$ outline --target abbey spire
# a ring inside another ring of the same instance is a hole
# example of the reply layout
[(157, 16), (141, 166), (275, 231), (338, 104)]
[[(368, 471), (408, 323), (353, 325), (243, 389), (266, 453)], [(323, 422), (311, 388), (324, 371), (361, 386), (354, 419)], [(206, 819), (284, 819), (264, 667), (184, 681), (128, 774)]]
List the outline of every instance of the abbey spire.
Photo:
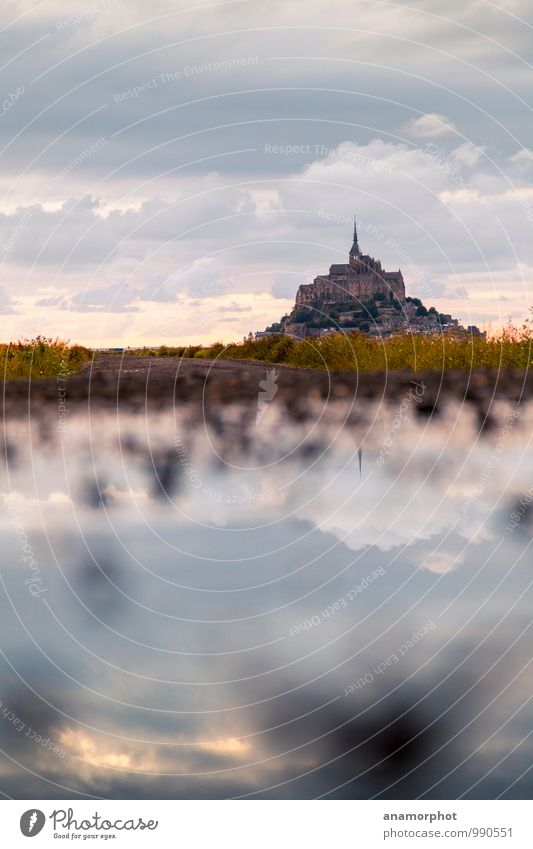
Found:
[(354, 223), (353, 242), (352, 246), (350, 250), (350, 257), (357, 257), (361, 255), (361, 252), (358, 243), (356, 217), (354, 214)]

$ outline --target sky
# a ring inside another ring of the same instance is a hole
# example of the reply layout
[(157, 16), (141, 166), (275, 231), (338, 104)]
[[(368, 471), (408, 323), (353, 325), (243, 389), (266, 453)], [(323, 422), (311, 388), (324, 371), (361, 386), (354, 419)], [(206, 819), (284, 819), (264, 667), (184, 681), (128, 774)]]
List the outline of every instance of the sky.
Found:
[(244, 0), (199, 3), (164, 0), (90, 0), (78, 6), (63, 0), (4, 0), (0, 12), (1, 77), (0, 128), (0, 338), (7, 340), (43, 334), (94, 346), (172, 344), (238, 340), (290, 311), (297, 288), (346, 258), (351, 242), (353, 214), (357, 214), (360, 246), (389, 270), (402, 269), (408, 293), (445, 312), (494, 332), (510, 319), (522, 324), (533, 302), (533, 162), (531, 84), (533, 10), (528, 0), (414, 1), (407, 4), (377, 0), (258, 4)]

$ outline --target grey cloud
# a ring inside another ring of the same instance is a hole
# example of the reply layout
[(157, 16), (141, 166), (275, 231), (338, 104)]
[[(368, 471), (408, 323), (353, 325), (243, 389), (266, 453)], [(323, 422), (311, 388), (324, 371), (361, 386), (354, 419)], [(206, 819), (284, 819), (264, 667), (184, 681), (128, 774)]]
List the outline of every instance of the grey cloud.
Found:
[(49, 297), (38, 300), (36, 305), (41, 307), (67, 310), (77, 312), (139, 312), (139, 307), (132, 304), (142, 296), (141, 290), (132, 288), (126, 284), (117, 284), (106, 287), (85, 290), (76, 294), (72, 297)]
[(14, 303), (10, 295), (7, 293), (3, 287), (0, 287), (0, 314), (7, 315), (16, 313), (17, 309), (15, 308)]
[(72, 298), (69, 303), (69, 308), (79, 311), (92, 311), (102, 309), (113, 312), (135, 312), (140, 308), (132, 306), (132, 302), (136, 300), (140, 297), (140, 290), (129, 287), (128, 284), (116, 284), (116, 285), (87, 291), (79, 293)]

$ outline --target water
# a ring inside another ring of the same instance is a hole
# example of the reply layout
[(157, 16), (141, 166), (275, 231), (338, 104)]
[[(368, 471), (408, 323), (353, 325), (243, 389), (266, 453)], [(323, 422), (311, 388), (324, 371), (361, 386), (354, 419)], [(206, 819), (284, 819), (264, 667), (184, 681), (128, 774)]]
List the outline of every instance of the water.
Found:
[(159, 412), (71, 412), (62, 430), (53, 412), (6, 423), (2, 482), (0, 625), (2, 793), (17, 798), (315, 798), (529, 798), (532, 792), (531, 685), (531, 409), (497, 401), (483, 430), (475, 409), (449, 401), (436, 416), (421, 415), (415, 389), (392, 404), (309, 401), (305, 416), (290, 416), (275, 399), (261, 411), (236, 404), (217, 409), (185, 407)]

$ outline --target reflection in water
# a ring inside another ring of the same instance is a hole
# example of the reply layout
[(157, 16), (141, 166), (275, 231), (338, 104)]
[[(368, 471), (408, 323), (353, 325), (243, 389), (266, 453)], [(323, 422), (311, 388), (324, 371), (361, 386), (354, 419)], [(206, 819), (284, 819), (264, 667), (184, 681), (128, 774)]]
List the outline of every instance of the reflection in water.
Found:
[(139, 413), (72, 414), (65, 432), (59, 433), (52, 419), (7, 424), (2, 462), (1, 586), (1, 791), (17, 798), (111, 797), (452, 798), (531, 796), (530, 646), (531, 522), (530, 411), (497, 403), (484, 417), (465, 407), (411, 400), (402, 409), (366, 404), (356, 410), (339, 401), (302, 412), (294, 398), (292, 412), (273, 400), (260, 418), (253, 404), (198, 411), (185, 407), (147, 417)]

